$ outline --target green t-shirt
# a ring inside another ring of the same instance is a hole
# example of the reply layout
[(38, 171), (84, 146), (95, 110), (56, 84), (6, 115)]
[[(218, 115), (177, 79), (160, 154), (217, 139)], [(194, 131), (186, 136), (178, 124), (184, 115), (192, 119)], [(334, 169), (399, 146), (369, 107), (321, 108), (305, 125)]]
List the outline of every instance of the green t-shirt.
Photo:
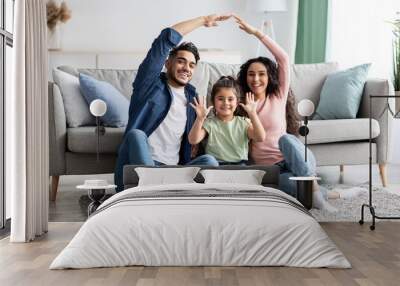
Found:
[(249, 141), (247, 131), (250, 121), (246, 117), (235, 116), (234, 119), (228, 122), (224, 122), (216, 117), (211, 118), (207, 118), (202, 127), (208, 132), (208, 138), (205, 150), (206, 154), (213, 155), (217, 160), (234, 163), (244, 160), (248, 160), (248, 147)]

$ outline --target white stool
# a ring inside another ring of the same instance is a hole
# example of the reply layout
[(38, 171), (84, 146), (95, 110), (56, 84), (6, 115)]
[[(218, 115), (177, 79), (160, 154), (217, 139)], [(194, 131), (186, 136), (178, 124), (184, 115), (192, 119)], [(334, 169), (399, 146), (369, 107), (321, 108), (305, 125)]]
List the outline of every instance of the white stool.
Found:
[(116, 185), (108, 184), (106, 180), (85, 180), (84, 184), (82, 185), (78, 185), (77, 188), (79, 189), (83, 189), (88, 190), (88, 197), (93, 201), (89, 204), (88, 209), (88, 216), (89, 216), (94, 212), (95, 212), (98, 207), (102, 202), (106, 194), (106, 189), (112, 189), (116, 187)]

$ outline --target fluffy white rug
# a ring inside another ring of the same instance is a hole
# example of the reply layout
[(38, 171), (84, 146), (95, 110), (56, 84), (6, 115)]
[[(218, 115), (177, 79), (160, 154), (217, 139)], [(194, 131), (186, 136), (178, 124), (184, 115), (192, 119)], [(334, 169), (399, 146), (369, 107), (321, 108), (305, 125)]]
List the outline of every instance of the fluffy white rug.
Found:
[[(356, 186), (360, 187), (364, 190), (359, 195), (350, 199), (330, 199), (329, 203), (336, 208), (338, 211), (334, 213), (330, 213), (323, 211), (312, 209), (311, 212), (317, 220), (321, 222), (344, 221), (358, 222), (361, 217), (361, 205), (369, 202), (368, 185)], [(400, 216), (400, 189), (399, 191), (399, 195), (392, 193), (382, 187), (373, 187), (372, 202), (373, 206), (375, 206), (375, 213), (379, 216)], [(355, 186), (341, 185), (322, 185), (329, 190), (340, 188), (341, 189), (347, 189)], [(370, 214), (369, 208), (365, 208), (364, 221), (371, 221), (372, 218)]]

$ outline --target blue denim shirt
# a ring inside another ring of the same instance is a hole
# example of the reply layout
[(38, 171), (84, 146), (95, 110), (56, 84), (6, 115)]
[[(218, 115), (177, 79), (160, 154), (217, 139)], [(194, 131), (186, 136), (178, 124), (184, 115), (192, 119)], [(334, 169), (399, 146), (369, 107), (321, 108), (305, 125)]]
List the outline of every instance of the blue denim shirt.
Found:
[[(133, 84), (133, 93), (131, 99), (129, 110), (129, 118), (126, 130), (124, 136), (129, 130), (138, 129), (144, 131), (148, 137), (152, 134), (165, 118), (170, 108), (172, 101), (172, 95), (168, 87), (166, 74), (161, 72), (164, 64), (169, 54), (170, 49), (174, 47), (181, 41), (182, 37), (178, 32), (170, 28), (165, 28), (154, 41), (151, 48), (143, 61), (139, 67), (137, 75)], [(187, 121), (181, 144), (179, 164), (184, 164), (190, 161), (191, 153), (191, 146), (188, 140), (188, 135), (196, 116), (194, 109), (187, 103)], [(193, 98), (197, 95), (195, 88), (188, 83), (185, 87), (185, 93), (188, 103), (193, 102)], [(127, 154), (119, 154), (119, 156), (127, 156)]]

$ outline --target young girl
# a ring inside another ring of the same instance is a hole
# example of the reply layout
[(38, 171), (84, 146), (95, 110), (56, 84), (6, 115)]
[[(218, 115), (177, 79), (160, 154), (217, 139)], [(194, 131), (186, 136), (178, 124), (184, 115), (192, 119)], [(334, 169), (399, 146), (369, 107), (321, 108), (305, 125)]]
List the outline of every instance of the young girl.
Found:
[[(233, 77), (227, 76), (223, 76), (214, 84), (211, 94), (211, 100), (214, 105), (207, 108), (205, 105), (206, 99), (200, 100), (194, 99), (194, 103), (189, 103), (195, 110), (197, 117), (189, 134), (189, 143), (193, 145), (200, 143), (207, 135), (208, 139), (205, 148), (205, 153), (213, 156), (218, 160), (220, 164), (244, 164), (248, 159), (248, 152), (249, 140), (261, 142), (265, 139), (265, 132), (259, 119), (256, 111), (257, 101), (254, 101), (254, 96), (250, 91), (246, 95), (246, 104), (239, 103), (240, 88)], [(237, 108), (239, 104), (247, 113), (250, 119), (236, 115)], [(213, 107), (216, 116), (212, 118), (207, 118), (207, 116)]]

